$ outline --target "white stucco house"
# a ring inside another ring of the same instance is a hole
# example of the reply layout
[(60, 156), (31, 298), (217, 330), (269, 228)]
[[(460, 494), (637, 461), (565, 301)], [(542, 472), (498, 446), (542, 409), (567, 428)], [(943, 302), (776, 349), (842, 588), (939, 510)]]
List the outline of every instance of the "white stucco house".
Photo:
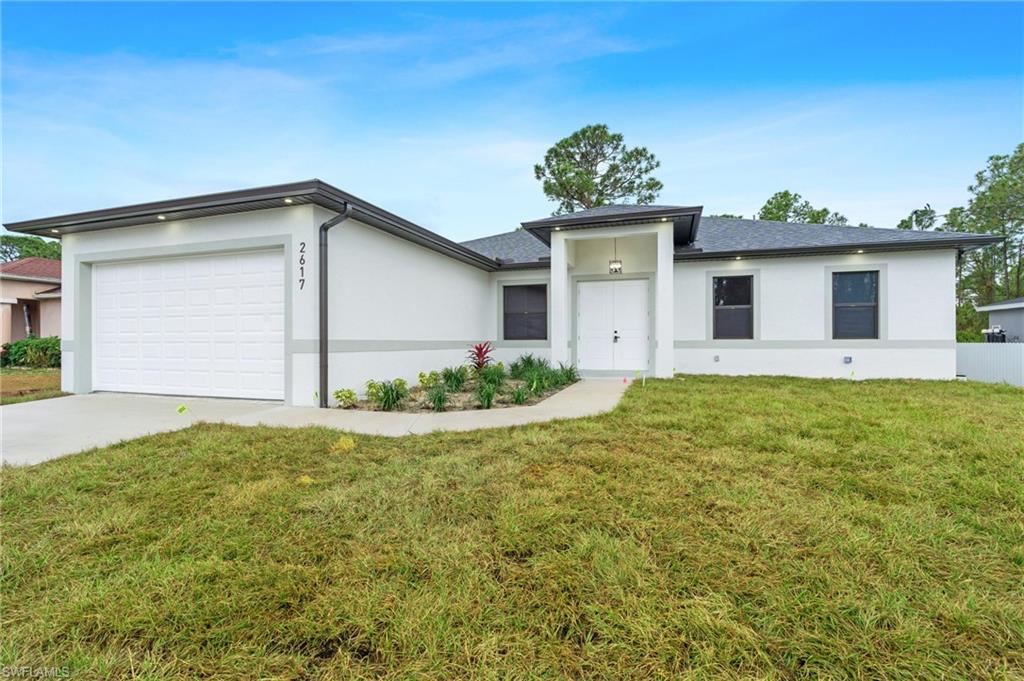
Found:
[(344, 387), (359, 389), (369, 379), (402, 377), (414, 381), (418, 372), (461, 363), (471, 342), (494, 340), (499, 359), (509, 360), (526, 351), (578, 366), (583, 375), (668, 377), (674, 372), (868, 378), (889, 377), (952, 379), (955, 375), (954, 285), (957, 254), (998, 241), (985, 235), (875, 229), (704, 217), (700, 206), (610, 206), (522, 223), (522, 229), (459, 244), (318, 180), (143, 204), (7, 224), (9, 230), (63, 239), (63, 390), (76, 393), (103, 391), (273, 399), (296, 405), (326, 405), (331, 391)]

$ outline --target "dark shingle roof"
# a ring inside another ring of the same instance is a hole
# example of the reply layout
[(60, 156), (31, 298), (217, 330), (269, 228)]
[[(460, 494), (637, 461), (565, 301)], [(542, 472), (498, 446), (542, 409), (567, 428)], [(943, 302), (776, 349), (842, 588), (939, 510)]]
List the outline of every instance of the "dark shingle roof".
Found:
[(695, 246), (706, 252), (718, 252), (813, 248), (817, 247), (892, 244), (936, 243), (962, 241), (966, 235), (962, 233), (873, 228), (864, 227), (793, 223), (707, 216), (701, 219)]
[[(811, 252), (818, 250), (826, 252), (831, 248), (850, 248), (863, 247), (875, 250), (889, 246), (895, 249), (918, 246), (984, 245), (997, 242), (999, 238), (986, 235), (960, 233), (792, 223), (707, 216), (701, 219), (694, 248), (677, 251), (680, 258), (713, 258), (739, 253), (755, 255), (762, 250), (767, 255), (780, 251)], [(489, 257), (506, 259), (515, 263), (536, 262), (539, 258), (549, 256), (549, 248), (524, 229), (465, 242), (461, 244)], [(607, 211), (616, 208), (635, 210), (636, 206), (605, 206), (594, 210)]]
[(625, 215), (636, 215), (641, 216), (648, 213), (656, 213), (691, 210), (690, 207), (663, 205), (610, 204), (567, 214), (547, 217), (523, 223), (533, 226), (538, 226), (563, 222), (569, 220), (610, 218)]
[(549, 257), (549, 247), (525, 230), (520, 229), (513, 231), (463, 242), (460, 244), (490, 258), (500, 259), (516, 263), (535, 262), (542, 258)]

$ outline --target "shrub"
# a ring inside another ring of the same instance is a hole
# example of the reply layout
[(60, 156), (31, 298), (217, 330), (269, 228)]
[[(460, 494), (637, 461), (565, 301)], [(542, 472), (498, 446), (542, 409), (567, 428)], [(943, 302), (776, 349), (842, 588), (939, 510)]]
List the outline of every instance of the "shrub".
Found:
[(984, 341), (983, 336), (979, 330), (956, 330), (956, 342), (961, 343), (979, 343)]
[(541, 395), (549, 386), (550, 376), (550, 369), (535, 368), (523, 375), (522, 379), (529, 391), (535, 395)]
[(418, 376), (418, 382), (421, 388), (428, 390), (438, 384), (441, 380), (441, 376), (439, 372), (435, 371), (430, 371), (429, 373), (425, 372), (420, 372)]
[(479, 406), (483, 409), (489, 409), (492, 407), (494, 398), (497, 392), (497, 387), (492, 384), (482, 381), (477, 386), (476, 395)]
[(534, 370), (549, 367), (548, 361), (542, 358), (537, 357), (531, 353), (525, 353), (510, 364), (509, 372), (511, 377), (515, 379), (521, 379), (527, 374)]
[(358, 400), (357, 394), (353, 390), (347, 389), (338, 389), (333, 394), (334, 399), (339, 403), (339, 407), (346, 409), (354, 407), (357, 404)]
[(558, 372), (561, 376), (564, 386), (578, 381), (579, 377), (578, 368), (574, 365), (566, 365), (559, 362), (559, 367)]
[(500, 389), (506, 378), (505, 368), (503, 364), (497, 363), (483, 368), (480, 372), (480, 381), (494, 386), (496, 390)]
[(457, 392), (461, 391), (465, 383), (468, 379), (468, 369), (464, 366), (450, 367), (443, 369), (441, 373), (442, 380), (448, 392)]
[(521, 386), (512, 390), (511, 395), (511, 400), (513, 404), (520, 405), (524, 404), (527, 401), (528, 395), (527, 389)]
[(430, 387), (427, 393), (427, 401), (434, 412), (444, 412), (449, 402), (449, 395), (444, 383), (438, 383)]
[(366, 384), (366, 394), (368, 399), (372, 401), (377, 402), (380, 396), (381, 392), (382, 383), (370, 379)]
[[(392, 381), (373, 382), (376, 389), (371, 399), (384, 411), (391, 411), (402, 406), (408, 396), (408, 387), (406, 382), (402, 379), (396, 379)], [(369, 386), (368, 382), (368, 395), (370, 395)]]
[(4, 344), (0, 356), (0, 365), (7, 366), (30, 366), (39, 368), (48, 367), (61, 367), (60, 337), (53, 336), (40, 338), (31, 336), (11, 343)]
[(487, 341), (473, 345), (467, 354), (467, 358), (471, 366), (479, 373), (485, 367), (493, 362), (492, 354), (494, 349), (490, 341)]

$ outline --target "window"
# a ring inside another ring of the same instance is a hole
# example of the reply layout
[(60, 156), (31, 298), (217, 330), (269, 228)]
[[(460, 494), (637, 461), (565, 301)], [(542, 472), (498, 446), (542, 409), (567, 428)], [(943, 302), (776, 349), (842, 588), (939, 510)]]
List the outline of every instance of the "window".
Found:
[(547, 340), (547, 287), (543, 283), (535, 285), (507, 285), (503, 287), (503, 340)]
[(741, 276), (713, 277), (713, 339), (753, 339), (753, 275)]
[(878, 339), (878, 301), (879, 271), (862, 271), (860, 272), (834, 272), (832, 279), (832, 330), (834, 339)]

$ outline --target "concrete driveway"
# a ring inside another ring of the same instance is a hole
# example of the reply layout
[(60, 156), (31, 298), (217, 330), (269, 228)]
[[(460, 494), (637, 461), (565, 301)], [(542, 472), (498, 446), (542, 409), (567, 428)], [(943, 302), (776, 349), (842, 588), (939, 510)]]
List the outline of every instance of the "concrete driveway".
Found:
[[(32, 401), (0, 407), (0, 448), (4, 464), (22, 465), (39, 463), (53, 458), (158, 432), (178, 430), (199, 421), (226, 421), (280, 408), (281, 403), (239, 400), (172, 397), (107, 393), (98, 393)], [(182, 404), (186, 408), (179, 413)]]
[(281, 403), (247, 400), (174, 397), (113, 393), (97, 393), (34, 401), (0, 407), (0, 451), (3, 463), (15, 465), (35, 464), (62, 456), (154, 433), (182, 429), (198, 421), (297, 427), (316, 425), (370, 435), (400, 436), (438, 431), (460, 431), (521, 425), (559, 419), (589, 416), (613, 410), (627, 387), (623, 380), (587, 379), (574, 384), (535, 405), (529, 406), (441, 413), (394, 413), (285, 406)]

